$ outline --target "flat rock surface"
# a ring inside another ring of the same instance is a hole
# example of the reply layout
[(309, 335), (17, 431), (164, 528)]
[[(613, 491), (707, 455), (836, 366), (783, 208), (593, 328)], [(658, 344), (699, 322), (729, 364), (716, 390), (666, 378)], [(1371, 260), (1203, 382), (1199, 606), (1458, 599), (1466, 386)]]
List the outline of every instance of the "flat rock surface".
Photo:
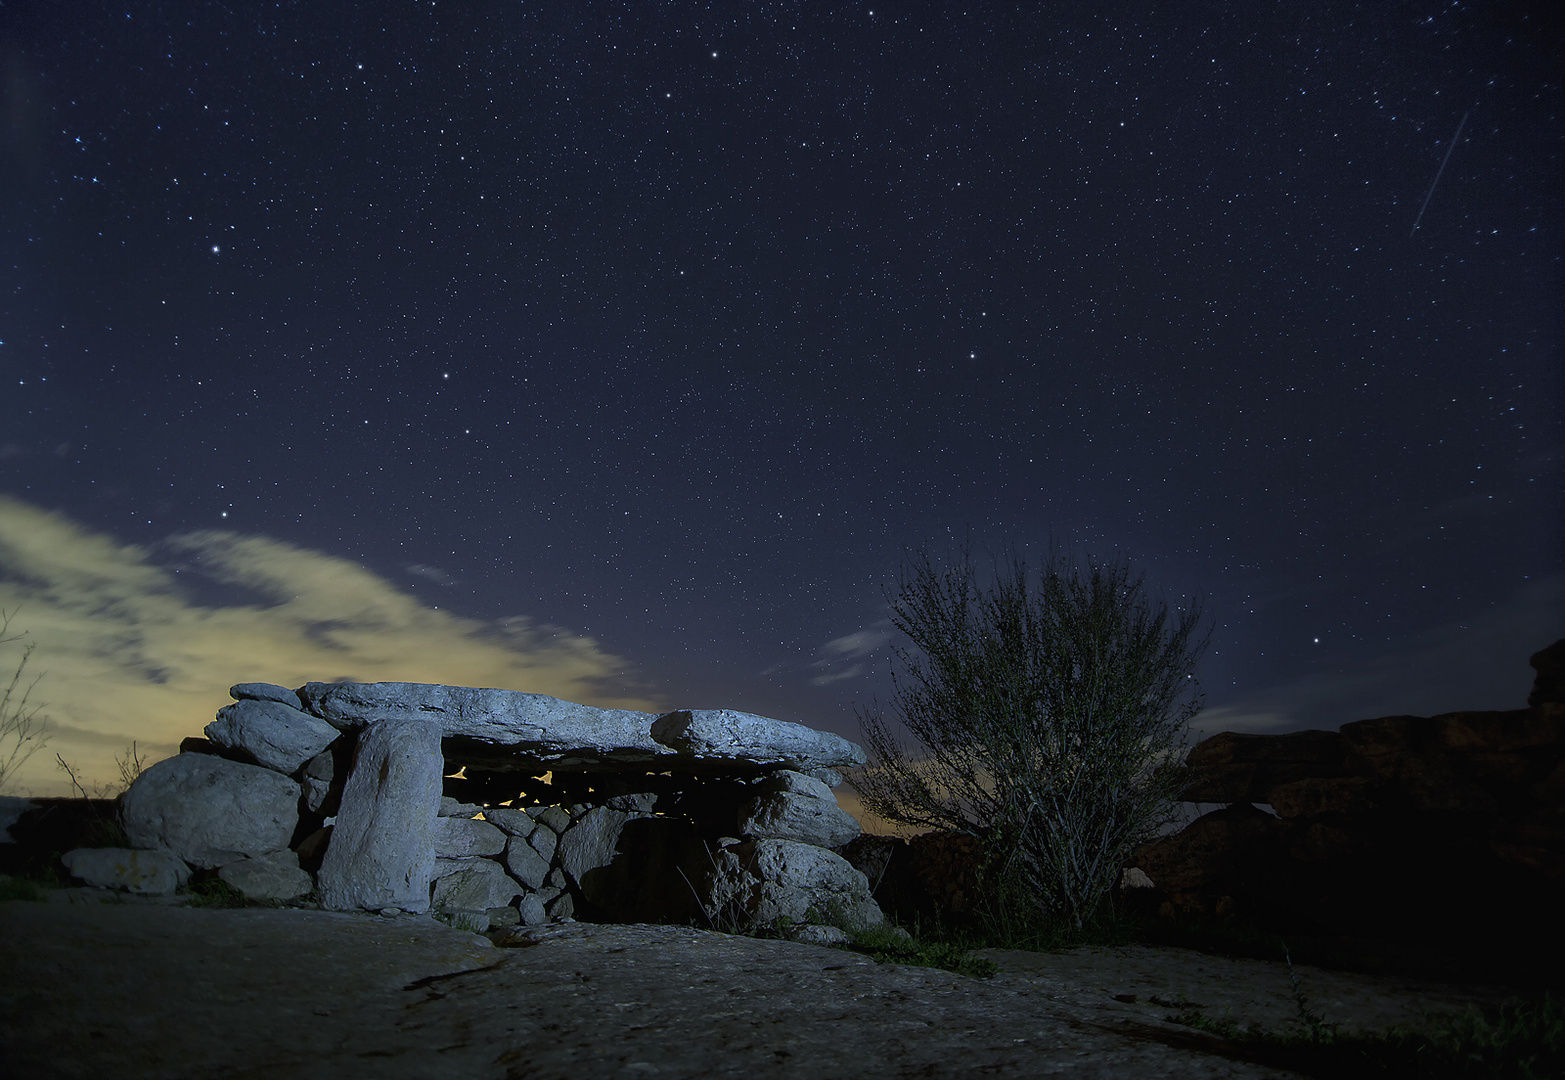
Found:
[[(105, 902), (103, 892), (80, 889), (51, 892), (49, 901), (0, 903), (0, 1075), (33, 1077), (296, 1077), (341, 1080), (454, 1076), (485, 1078), (862, 1076), (1276, 1077), (1292, 1075), (1246, 1061), (1236, 1048), (1165, 1019), (1179, 997), (1240, 1021), (1285, 1025), (1297, 1015), (1285, 966), (1160, 948), (1085, 949), (1062, 955), (991, 952), (1002, 974), (982, 981), (928, 969), (881, 964), (844, 950), (666, 926), (562, 924), (529, 931), (527, 947), (503, 948), (420, 916), (380, 916), (290, 909), (197, 909), (150, 901)], [(1303, 988), (1330, 1020), (1337, 1009), (1376, 1024), (1420, 1019), (1420, 1011), (1490, 999), (1481, 991), (1299, 969)]]

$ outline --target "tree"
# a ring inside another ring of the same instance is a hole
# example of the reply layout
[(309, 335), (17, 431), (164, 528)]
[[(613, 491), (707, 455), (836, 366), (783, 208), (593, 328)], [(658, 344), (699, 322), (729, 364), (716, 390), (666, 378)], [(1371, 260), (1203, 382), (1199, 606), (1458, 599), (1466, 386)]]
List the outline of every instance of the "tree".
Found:
[[(1059, 918), (1080, 929), (1096, 913), (1131, 853), (1167, 817), (1183, 783), (1180, 763), (1190, 721), (1204, 701), (1193, 671), (1207, 643), (1200, 600), (1174, 612), (1146, 595), (1144, 581), (1123, 563), (1077, 562), (1055, 552), (1036, 576), (1015, 556), (996, 562), (992, 585), (982, 588), (966, 552), (950, 569), (936, 569), (926, 551), (904, 565), (891, 601), (893, 623), (912, 645), (895, 650), (893, 717), (889, 721), (878, 702), (860, 713), (871, 761), (853, 781), (868, 809), (893, 822), (971, 835), (984, 846), (986, 887), (1004, 898), (1006, 916)], [(903, 730), (920, 745), (911, 753), (903, 746)]]
[[(15, 773), (46, 741), (47, 719), (38, 717), (43, 705), (30, 705), (29, 699), (41, 675), (25, 683), (25, 671), (35, 644), (29, 642), (23, 645), (21, 656), (11, 678), (0, 693), (0, 792), (4, 789)], [(0, 645), (22, 640), (27, 634), (7, 634), (14, 614), (0, 610)]]

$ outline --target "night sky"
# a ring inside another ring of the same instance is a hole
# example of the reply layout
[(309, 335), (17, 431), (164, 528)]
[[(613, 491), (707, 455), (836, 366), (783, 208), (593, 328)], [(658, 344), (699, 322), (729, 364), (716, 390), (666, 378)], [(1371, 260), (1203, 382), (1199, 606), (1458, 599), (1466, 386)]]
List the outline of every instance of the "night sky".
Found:
[(133, 738), (159, 758), (212, 717), (232, 681), (358, 678), (496, 685), (605, 704), (740, 708), (858, 736), (853, 706), (890, 691), (886, 590), (909, 549), (1046, 552), (1050, 539), (1101, 558), (1126, 557), (1169, 600), (1204, 593), (1214, 619), (1201, 730), (1283, 731), (1392, 713), (1523, 706), (1532, 652), (1565, 634), (1560, 333), (1564, 53), (1558, 16), (1529, 3), (1132, 3), (991, 5), (660, 3), (120, 3), (0, 2), (4, 97), (0, 248), (0, 603), (31, 636), (54, 734), (19, 786), (63, 792), (55, 752), (100, 781)]

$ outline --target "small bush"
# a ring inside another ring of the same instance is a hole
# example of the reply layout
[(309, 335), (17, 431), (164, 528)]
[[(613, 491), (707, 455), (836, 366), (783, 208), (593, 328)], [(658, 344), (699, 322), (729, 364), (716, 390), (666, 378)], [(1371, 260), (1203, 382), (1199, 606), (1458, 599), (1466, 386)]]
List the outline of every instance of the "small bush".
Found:
[(38, 885), (32, 881), (22, 877), (0, 875), (0, 902), (9, 901), (42, 901), (46, 899)]

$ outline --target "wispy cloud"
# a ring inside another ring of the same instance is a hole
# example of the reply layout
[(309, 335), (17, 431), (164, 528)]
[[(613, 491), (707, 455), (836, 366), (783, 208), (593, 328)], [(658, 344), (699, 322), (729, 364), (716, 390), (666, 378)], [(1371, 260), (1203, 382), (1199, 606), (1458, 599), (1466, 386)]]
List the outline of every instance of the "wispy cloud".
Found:
[[(295, 687), (309, 680), (408, 681), (512, 688), (606, 706), (657, 709), (657, 704), (603, 689), (620, 681), (627, 662), (603, 650), (594, 639), (520, 615), (488, 623), (429, 608), (388, 580), (350, 561), (259, 536), (211, 531), (176, 535), (153, 547), (126, 544), (31, 504), (0, 495), (0, 607), (15, 614), (12, 630), (26, 630), (37, 646), (32, 667), (47, 674), (36, 691), (52, 721), (50, 744), (17, 775), (16, 788), (38, 794), (65, 794), (68, 782), (53, 761), (57, 752), (94, 783), (117, 776), (114, 757), (134, 740), (155, 759), (173, 753), (181, 737), (200, 733), (237, 681), (267, 681)], [(8, 676), (19, 655), (0, 647), (0, 670)]]
[(862, 661), (886, 645), (895, 637), (896, 633), (889, 620), (882, 620), (868, 628), (830, 640), (818, 649), (818, 658), (808, 666), (822, 673), (809, 678), (812, 685), (822, 686), (857, 677), (863, 673), (866, 666)]
[(410, 575), (427, 579), (441, 585), (453, 585), (457, 581), (439, 567), (425, 564), (409, 564), (403, 568), (404, 572)]

